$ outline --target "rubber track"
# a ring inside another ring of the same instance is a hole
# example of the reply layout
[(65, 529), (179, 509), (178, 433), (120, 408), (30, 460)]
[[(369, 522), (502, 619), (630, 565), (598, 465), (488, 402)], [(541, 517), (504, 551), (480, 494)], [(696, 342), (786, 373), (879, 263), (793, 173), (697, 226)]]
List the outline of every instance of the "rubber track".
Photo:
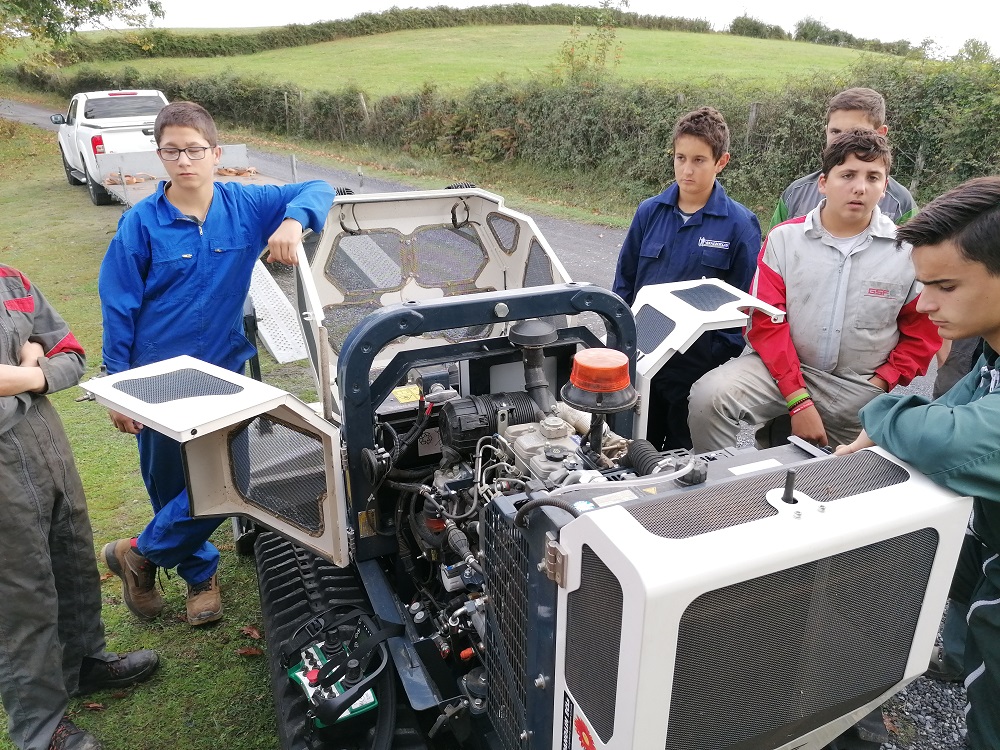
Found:
[[(354, 567), (339, 568), (271, 532), (261, 532), (255, 541), (254, 552), (256, 557), (263, 623), (265, 629), (273, 698), (276, 712), (281, 750), (368, 750), (355, 744), (321, 742), (307, 730), (307, 714), (308, 704), (300, 689), (293, 685), (280, 661), (282, 647), (300, 625), (320, 613), (336, 605), (345, 604), (368, 608), (369, 604)], [(426, 743), (412, 711), (403, 698), (403, 704), (397, 706), (396, 727), (392, 745), (393, 750), (426, 750)], [(406, 696), (399, 686), (397, 695)]]

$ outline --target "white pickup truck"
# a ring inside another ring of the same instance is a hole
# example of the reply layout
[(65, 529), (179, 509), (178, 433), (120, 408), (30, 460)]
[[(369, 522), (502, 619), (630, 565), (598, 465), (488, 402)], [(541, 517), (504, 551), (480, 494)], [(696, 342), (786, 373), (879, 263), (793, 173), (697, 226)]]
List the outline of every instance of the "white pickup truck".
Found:
[(113, 179), (106, 173), (110, 169), (98, 157), (111, 154), (142, 153), (152, 154), (157, 149), (152, 129), (158, 112), (168, 103), (164, 94), (157, 90), (116, 90), (78, 93), (71, 100), (66, 114), (54, 114), (49, 119), (59, 127), (58, 140), (67, 179), (71, 185), (87, 185), (92, 202), (96, 205), (106, 205), (115, 202), (115, 197), (106, 190), (105, 184)]

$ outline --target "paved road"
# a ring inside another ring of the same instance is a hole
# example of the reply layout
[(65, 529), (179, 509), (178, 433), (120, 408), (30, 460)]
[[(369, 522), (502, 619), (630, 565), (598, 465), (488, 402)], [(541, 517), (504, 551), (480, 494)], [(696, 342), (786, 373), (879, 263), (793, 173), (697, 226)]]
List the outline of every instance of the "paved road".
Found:
[[(619, 229), (570, 221), (538, 215), (534, 209), (529, 212), (573, 279), (593, 283), (609, 289), (613, 279), (614, 267), (625, 232)], [(299, 180), (322, 179), (338, 186), (349, 187), (357, 193), (392, 192), (413, 190), (416, 186), (381, 179), (367, 174), (359, 175), (357, 170), (331, 168), (310, 163), (305, 160), (297, 160), (297, 167), (294, 177)], [(53, 111), (34, 105), (0, 98), (0, 117), (27, 123), (55, 132), (58, 128), (48, 120)], [(285, 180), (293, 180), (291, 158), (248, 149), (248, 154), (254, 165), (263, 173)]]

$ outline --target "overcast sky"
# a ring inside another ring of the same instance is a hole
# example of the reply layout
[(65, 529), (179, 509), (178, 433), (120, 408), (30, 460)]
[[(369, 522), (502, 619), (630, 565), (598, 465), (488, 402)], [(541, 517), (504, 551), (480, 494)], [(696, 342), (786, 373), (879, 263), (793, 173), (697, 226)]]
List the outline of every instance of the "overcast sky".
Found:
[[(994, 55), (1000, 55), (1000, 7), (989, 0), (953, 0), (946, 2), (925, 3), (921, 0), (868, 2), (830, 2), (804, 3), (799, 0), (759, 0), (749, 3), (744, 0), (712, 0), (706, 3), (682, 3), (659, 0), (631, 0), (628, 10), (642, 14), (706, 18), (716, 30), (723, 30), (732, 19), (746, 13), (765, 22), (779, 25), (787, 31), (793, 31), (796, 22), (809, 14), (831, 28), (841, 29), (859, 37), (891, 41), (905, 39), (918, 46), (926, 37), (935, 40), (946, 54), (952, 54), (970, 37), (989, 43)], [(352, 17), (358, 13), (383, 11), (395, 5), (401, 7), (427, 7), (439, 5), (458, 7), (498, 4), (498, 0), (336, 0), (283, 0), (259, 2), (243, 0), (161, 0), (167, 15), (156, 26), (214, 28), (282, 25)], [(598, 5), (594, 0), (561, 0), (568, 5)], [(553, 0), (519, 0), (533, 6), (544, 5)]]

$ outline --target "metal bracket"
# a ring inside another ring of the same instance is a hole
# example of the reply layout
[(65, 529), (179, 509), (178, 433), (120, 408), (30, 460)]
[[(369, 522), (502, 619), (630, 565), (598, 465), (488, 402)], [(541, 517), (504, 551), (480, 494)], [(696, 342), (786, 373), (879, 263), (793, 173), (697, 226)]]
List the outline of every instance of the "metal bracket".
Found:
[(565, 587), (566, 575), (566, 567), (568, 556), (566, 549), (560, 545), (553, 534), (549, 531), (546, 535), (545, 550), (545, 557), (543, 563), (545, 573), (547, 577), (561, 587)]

